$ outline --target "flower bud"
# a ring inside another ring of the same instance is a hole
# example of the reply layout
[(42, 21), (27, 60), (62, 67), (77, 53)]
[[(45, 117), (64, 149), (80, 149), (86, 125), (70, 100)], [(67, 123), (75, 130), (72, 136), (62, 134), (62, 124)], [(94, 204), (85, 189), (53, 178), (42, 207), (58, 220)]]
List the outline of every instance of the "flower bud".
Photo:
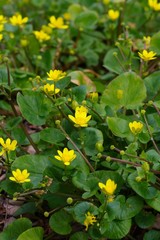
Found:
[(55, 123), (57, 126), (60, 126), (61, 123), (60, 120), (56, 120)]
[(75, 100), (73, 100), (71, 104), (73, 110), (77, 109), (75, 108), (79, 106), (78, 102)]
[(146, 112), (143, 108), (141, 111), (142, 116), (143, 114), (144, 116)]
[(103, 144), (101, 142), (97, 142), (95, 146), (98, 152), (103, 152), (104, 150)]
[(110, 147), (111, 150), (114, 150), (115, 148), (114, 144), (113, 146), (112, 144)]
[(150, 168), (149, 164), (146, 162), (145, 161), (142, 165), (142, 168), (145, 172), (149, 172)]
[(120, 155), (125, 155), (125, 151), (123, 150), (121, 150), (120, 153)]
[(69, 197), (68, 197), (66, 201), (67, 201), (68, 204), (72, 204), (73, 202), (73, 198)]
[(111, 161), (111, 157), (109, 156), (107, 156), (106, 159), (106, 161), (110, 162)]
[(49, 217), (49, 212), (45, 211), (47, 212), (44, 212), (44, 216), (47, 217)]
[(139, 176), (138, 176), (134, 179), (138, 182), (139, 182), (143, 179)]

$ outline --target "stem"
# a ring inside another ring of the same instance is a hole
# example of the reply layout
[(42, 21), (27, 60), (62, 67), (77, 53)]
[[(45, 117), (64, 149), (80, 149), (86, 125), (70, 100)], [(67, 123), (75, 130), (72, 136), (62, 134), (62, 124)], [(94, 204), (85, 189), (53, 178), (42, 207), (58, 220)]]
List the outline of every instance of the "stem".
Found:
[[(124, 152), (126, 156), (136, 158), (140, 160), (141, 161), (148, 162), (146, 163), (151, 164), (149, 161), (141, 157), (130, 154), (129, 154), (125, 152)], [(122, 151), (120, 149), (116, 148), (113, 149), (120, 153)]]
[[(37, 154), (38, 153), (40, 152), (36, 145), (33, 141), (28, 132), (24, 124), (22, 123), (20, 123), (20, 125), (26, 136), (30, 143), (33, 147)], [(17, 118), (19, 116), (15, 107), (11, 99), (9, 99), (10, 104), (15, 115)]]
[[(105, 158), (110, 157), (111, 160), (117, 162), (124, 164), (128, 164), (131, 165), (136, 168), (137, 167), (141, 167), (142, 165), (138, 163), (134, 163), (129, 161), (130, 160), (124, 160), (117, 158), (111, 157), (106, 155), (102, 155), (102, 159), (103, 158), (107, 159)], [(151, 169), (150, 171), (156, 174), (160, 174), (160, 171), (155, 170)]]
[(154, 103), (152, 104), (153, 106), (156, 110), (159, 116), (160, 116), (160, 112), (156, 105)]
[(94, 172), (94, 168), (93, 167), (85, 156), (80, 150), (74, 142), (66, 132), (60, 124), (59, 127), (64, 134), (68, 141), (70, 141), (74, 147), (79, 153), (83, 159), (84, 159), (86, 163), (89, 167), (92, 172)]
[(157, 146), (155, 140), (154, 142), (153, 136), (151, 132), (148, 124), (147, 119), (145, 115), (143, 115), (145, 121), (149, 134), (151, 138), (151, 140), (155, 148), (159, 155), (160, 153), (160, 151)]
[[(37, 147), (28, 133), (27, 129), (26, 128), (23, 123), (20, 123), (20, 125), (24, 132), (30, 143), (33, 147), (35, 149), (36, 153), (39, 153), (40, 152), (38, 148)], [(8, 95), (8, 100), (10, 104), (15, 116), (18, 117), (19, 115), (17, 112), (17, 111), (13, 103), (11, 93), (10, 91)], [(9, 87), (10, 85), (10, 71), (8, 65), (9, 64), (6, 64), (7, 68), (8, 82)]]
[(99, 118), (103, 123), (104, 121), (104, 120), (97, 111), (96, 111), (91, 107), (87, 105), (86, 105), (88, 109), (89, 109), (95, 113)]

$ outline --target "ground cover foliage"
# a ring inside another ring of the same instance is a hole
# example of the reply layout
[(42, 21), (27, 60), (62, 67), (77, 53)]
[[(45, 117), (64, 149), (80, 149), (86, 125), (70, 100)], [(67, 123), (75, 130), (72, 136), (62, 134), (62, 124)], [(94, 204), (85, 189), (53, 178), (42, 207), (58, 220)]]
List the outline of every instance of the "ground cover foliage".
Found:
[(156, 240), (160, 239), (160, 97), (160, 73), (159, 69), (160, 39), (159, 25), (160, 19), (160, 4), (155, 0), (144, 0), (138, 1), (128, 0), (73, 0), (15, 0), (0, 0), (0, 162), (0, 199), (1, 203), (0, 212), (0, 240), (34, 240), (65, 239), (74, 240), (133, 239)]

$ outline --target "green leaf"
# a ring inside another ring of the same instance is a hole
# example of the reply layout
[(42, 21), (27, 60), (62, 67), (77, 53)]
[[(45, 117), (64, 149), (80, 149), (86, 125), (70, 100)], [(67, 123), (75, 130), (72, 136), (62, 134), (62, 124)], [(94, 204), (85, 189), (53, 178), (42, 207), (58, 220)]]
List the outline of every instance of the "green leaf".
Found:
[(151, 207), (157, 211), (160, 212), (160, 191), (158, 191), (158, 194), (152, 199), (146, 199), (146, 203)]
[(160, 31), (158, 32), (152, 36), (150, 45), (151, 49), (157, 53), (159, 56), (160, 52)]
[(30, 229), (29, 229), (24, 232), (19, 236), (17, 240), (43, 240), (43, 237), (44, 231), (42, 227), (35, 227)]
[(137, 173), (138, 172), (133, 172), (135, 173), (130, 174), (128, 178), (128, 182), (132, 189), (139, 195), (143, 198), (146, 199), (152, 199), (156, 197), (158, 193), (158, 192), (154, 187), (150, 186), (150, 184), (145, 181), (138, 182), (136, 181)]
[(97, 215), (98, 213), (98, 208), (92, 203), (84, 201), (85, 202), (81, 202), (77, 204), (77, 205), (73, 207), (74, 213), (74, 217), (76, 221), (81, 223), (82, 224), (83, 224), (86, 217), (85, 216), (86, 213), (89, 212), (93, 214), (93, 215)]
[[(88, 128), (81, 129), (81, 132), (73, 132), (71, 136), (72, 140), (76, 143), (79, 148), (81, 148), (80, 142), (80, 138), (83, 143), (85, 153), (89, 156), (92, 156), (98, 153), (98, 151), (95, 146), (96, 146), (96, 143), (99, 142), (103, 144), (103, 135), (101, 131), (95, 128), (90, 127), (86, 127)], [(69, 148), (74, 149), (74, 147), (69, 141), (68, 144)]]
[(41, 125), (45, 124), (46, 120), (46, 118), (51, 110), (51, 102), (46, 98), (44, 94), (40, 92), (28, 91), (27, 92), (24, 96), (20, 93), (17, 94), (17, 101), (20, 108), (20, 110), (23, 116), (26, 120), (32, 124), (37, 125)]
[(31, 179), (31, 183), (32, 183), (34, 187), (37, 187), (40, 182), (42, 181), (43, 177), (43, 173), (46, 168), (50, 166), (52, 166), (51, 162), (48, 160), (46, 156), (38, 155), (24, 155), (19, 157), (13, 162), (12, 166), (12, 170), (15, 170), (19, 168), (21, 170), (27, 169), (30, 174), (29, 178)]
[(115, 220), (111, 222), (107, 221), (109, 220), (104, 219), (100, 224), (101, 226), (100, 230), (104, 237), (111, 239), (121, 239), (126, 236), (129, 232), (131, 227), (131, 219), (123, 220), (124, 221), (116, 220)]
[(89, 29), (93, 29), (98, 21), (98, 16), (97, 12), (89, 10), (84, 11), (86, 12), (82, 12), (77, 15), (74, 21), (76, 26), (80, 28)]
[(82, 232), (77, 232), (73, 234), (69, 239), (70, 240), (83, 240), (81, 239), (85, 240), (88, 240), (88, 235), (86, 233)]
[[(109, 71), (114, 72), (118, 74), (120, 74), (124, 72), (125, 67), (126, 63), (126, 59), (124, 59), (122, 55), (119, 50), (120, 49), (115, 48), (111, 48), (113, 49), (109, 50), (105, 56), (103, 61), (104, 67), (108, 69)], [(117, 56), (113, 55), (116, 54)]]
[(130, 136), (132, 139), (133, 137), (129, 128), (129, 121), (126, 120), (121, 118), (113, 117), (107, 117), (107, 121), (109, 129), (111, 130), (114, 135), (119, 137), (124, 138)]
[(87, 91), (87, 87), (84, 85), (79, 85), (81, 86), (77, 86), (73, 88), (72, 89), (72, 93), (73, 93), (75, 97), (74, 97), (76, 101), (80, 103), (85, 99)]
[(54, 128), (47, 128), (43, 130), (40, 133), (40, 138), (44, 141), (54, 144), (57, 144), (63, 141), (65, 138), (64, 134), (61, 131), (61, 130)]
[(14, 216), (16, 216), (21, 215), (25, 213), (30, 214), (28, 213), (34, 214), (36, 210), (36, 203), (34, 202), (28, 202), (26, 203), (21, 206), (20, 207), (14, 214)]
[(70, 225), (70, 224), (72, 220), (71, 214), (70, 216), (65, 210), (61, 209), (61, 210), (55, 213), (50, 217), (49, 224), (52, 230), (61, 235), (66, 235), (71, 233), (72, 229)]
[(144, 83), (140, 77), (133, 72), (128, 72), (122, 74), (110, 82), (107, 87), (103, 92), (101, 100), (102, 102), (115, 110), (117, 110), (123, 107), (127, 109), (136, 109), (140, 106), (141, 106), (143, 101), (146, 97), (146, 89)]
[(150, 239), (159, 240), (160, 238), (160, 231), (158, 230), (159, 231), (155, 230), (151, 230), (147, 232), (144, 234), (144, 236), (143, 240), (152, 240)]
[(22, 218), (18, 219), (13, 222), (7, 226), (1, 234), (0, 232), (0, 239), (7, 240), (17, 240), (18, 236), (22, 233), (28, 229), (32, 227), (32, 223), (29, 219), (25, 218)]
[(135, 221), (138, 226), (143, 229), (147, 228), (152, 227), (156, 220), (156, 218), (151, 212), (143, 211), (145, 210), (141, 211), (135, 218)]
[[(8, 78), (7, 69), (5, 68), (0, 68), (0, 85), (7, 87), (8, 85)], [(12, 84), (13, 83), (13, 79), (11, 75), (10, 76), (10, 83)]]
[(160, 90), (160, 80), (159, 82), (160, 75), (160, 71), (156, 71), (154, 72), (145, 78), (144, 77), (144, 81), (147, 91), (147, 98), (148, 100), (153, 99), (153, 98)]
[[(126, 201), (124, 196), (120, 196), (120, 194), (114, 201), (108, 204), (107, 209), (108, 214), (110, 215), (110, 213), (114, 214), (114, 217), (119, 220), (123, 220), (131, 218), (135, 216), (140, 212), (143, 207), (143, 200), (139, 197), (137, 196), (129, 197)], [(117, 205), (116, 207), (115, 209), (115, 205)]]

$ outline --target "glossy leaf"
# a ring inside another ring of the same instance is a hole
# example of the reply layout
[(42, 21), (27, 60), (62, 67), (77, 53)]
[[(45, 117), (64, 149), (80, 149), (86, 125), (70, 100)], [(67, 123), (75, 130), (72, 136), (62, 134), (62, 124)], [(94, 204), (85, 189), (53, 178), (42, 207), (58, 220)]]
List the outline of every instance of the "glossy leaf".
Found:
[(43, 240), (43, 235), (44, 231), (42, 227), (35, 227), (30, 229), (29, 229), (25, 231), (19, 236), (17, 240)]
[(107, 105), (115, 110), (117, 110), (123, 107), (127, 109), (136, 109), (140, 106), (141, 106), (143, 102), (146, 97), (146, 89), (144, 83), (140, 77), (133, 72), (128, 72), (120, 75), (114, 79), (109, 83), (107, 87), (104, 91), (102, 95), (101, 101)]

